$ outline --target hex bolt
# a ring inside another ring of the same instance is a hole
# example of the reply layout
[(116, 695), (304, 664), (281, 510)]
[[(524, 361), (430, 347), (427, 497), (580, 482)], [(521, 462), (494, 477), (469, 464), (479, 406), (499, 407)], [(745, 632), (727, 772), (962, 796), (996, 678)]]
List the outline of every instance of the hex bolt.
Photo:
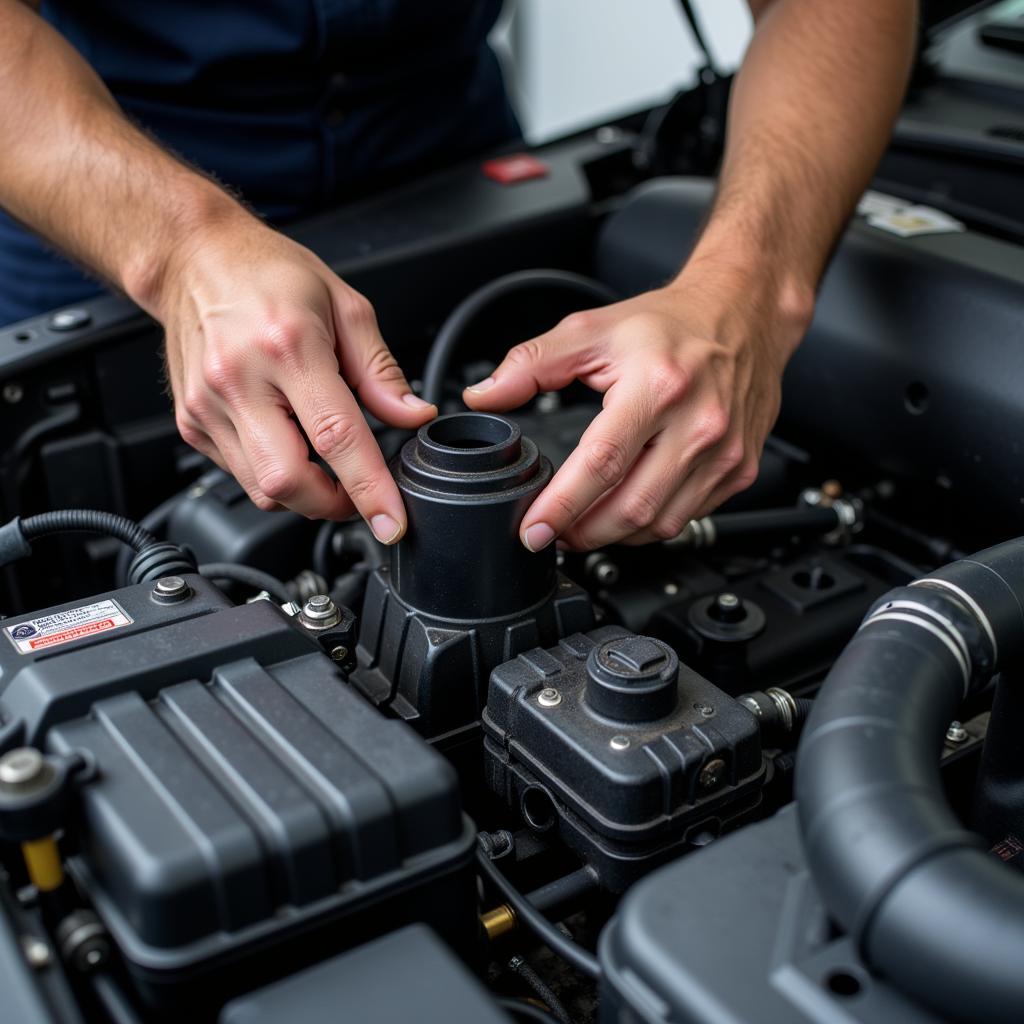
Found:
[(156, 581), (152, 592), (155, 599), (163, 603), (174, 603), (186, 599), (190, 593), (190, 588), (183, 578), (179, 576), (166, 576)]
[(698, 781), (701, 788), (707, 790), (715, 788), (724, 780), (726, 765), (724, 760), (720, 758), (713, 758), (704, 765), (699, 775)]
[(27, 963), (37, 971), (50, 965), (52, 958), (50, 948), (45, 942), (32, 935), (22, 935), (21, 940), (22, 947)]
[(550, 708), (557, 706), (561, 703), (562, 697), (559, 691), (555, 688), (547, 687), (540, 691), (537, 698), (538, 703), (541, 707)]
[(951, 743), (958, 744), (965, 742), (969, 738), (969, 734), (960, 721), (955, 720), (950, 723), (946, 733), (946, 740)]
[(325, 594), (318, 594), (310, 597), (304, 604), (298, 618), (305, 627), (312, 630), (325, 630), (333, 627), (341, 621), (342, 613), (330, 596)]
[(623, 751), (629, 748), (631, 744), (629, 738), (623, 735), (616, 735), (611, 738), (609, 742), (610, 748), (616, 751)]

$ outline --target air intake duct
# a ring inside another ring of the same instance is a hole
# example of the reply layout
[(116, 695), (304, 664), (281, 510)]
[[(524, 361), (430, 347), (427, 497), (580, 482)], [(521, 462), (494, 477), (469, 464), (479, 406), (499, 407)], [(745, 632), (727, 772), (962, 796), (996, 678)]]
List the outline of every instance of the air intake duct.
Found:
[(1024, 539), (1014, 540), (952, 564), (911, 586), (894, 590), (876, 604), (831, 671), (808, 719), (797, 755), (796, 792), (804, 846), (814, 878), (829, 911), (857, 943), (868, 964), (945, 1017), (966, 1021), (1013, 1022), (1024, 1020), (1024, 878), (988, 852), (979, 836), (963, 828), (945, 799), (938, 766), (944, 735), (965, 695), (985, 685), (996, 671), (1019, 678), (1024, 642)]

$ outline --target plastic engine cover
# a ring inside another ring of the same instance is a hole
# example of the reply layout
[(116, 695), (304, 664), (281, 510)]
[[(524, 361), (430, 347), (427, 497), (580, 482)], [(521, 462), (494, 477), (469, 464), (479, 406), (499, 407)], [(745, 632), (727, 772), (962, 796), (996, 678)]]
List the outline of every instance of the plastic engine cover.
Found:
[[(75, 819), (68, 823), (69, 871), (110, 932), (142, 994), (150, 1003), (177, 1005), (201, 988), (205, 1005), (371, 937), (410, 921), (427, 921), (457, 947), (473, 941), (475, 919), (471, 864), (475, 831), (462, 814), (455, 771), (403, 723), (385, 719), (347, 684), (336, 666), (296, 624), (267, 601), (233, 608), (203, 579), (189, 576), (190, 599), (167, 608), (152, 601), (149, 585), (108, 594), (131, 624), (41, 654), (19, 655), (9, 645), (0, 658), (8, 682), (2, 704), (21, 713), (29, 734), (56, 753), (84, 750), (96, 769), (77, 793)], [(74, 703), (58, 699), (73, 680)], [(47, 707), (31, 708), (33, 694)]]
[(557, 826), (564, 841), (597, 870), (602, 886), (620, 892), (641, 874), (692, 844), (700, 844), (744, 817), (759, 802), (764, 770), (757, 719), (732, 698), (681, 664), (668, 644), (612, 626), (568, 637), (556, 647), (529, 651), (493, 670), (484, 718), (487, 784), (520, 812), (527, 825), (539, 833)]

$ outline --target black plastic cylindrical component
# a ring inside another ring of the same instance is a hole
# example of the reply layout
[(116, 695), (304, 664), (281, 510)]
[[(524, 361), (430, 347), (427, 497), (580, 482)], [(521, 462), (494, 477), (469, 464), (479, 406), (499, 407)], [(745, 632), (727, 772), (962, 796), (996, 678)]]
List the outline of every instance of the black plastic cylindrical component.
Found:
[(826, 507), (787, 508), (724, 513), (711, 517), (715, 531), (716, 543), (742, 537), (762, 538), (767, 535), (826, 533), (840, 526), (840, 519), (835, 509)]
[(627, 636), (613, 639), (596, 647), (590, 652), (587, 662), (588, 679), (586, 690), (586, 703), (596, 713), (606, 718), (625, 723), (652, 721), (666, 716), (675, 709), (678, 693), (678, 658), (669, 646), (659, 641), (644, 636)]
[(421, 428), (403, 447), (392, 468), (407, 510), (410, 528), (391, 551), (392, 586), (403, 602), (431, 616), (454, 620), (475, 620), (507, 616), (527, 609), (549, 598), (555, 586), (555, 546), (533, 554), (519, 540), (518, 529), (524, 513), (552, 476), (551, 464), (513, 422), (496, 414), (460, 413), (439, 418)]

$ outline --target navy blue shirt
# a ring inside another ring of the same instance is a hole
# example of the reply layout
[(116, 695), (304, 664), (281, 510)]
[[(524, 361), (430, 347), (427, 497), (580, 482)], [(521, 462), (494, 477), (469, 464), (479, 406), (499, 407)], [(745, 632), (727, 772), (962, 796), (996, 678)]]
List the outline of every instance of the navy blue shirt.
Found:
[[(485, 40), (501, 9), (501, 0), (47, 0), (41, 12), (99, 73), (127, 114), (190, 162), (240, 192), (245, 200), (274, 222), (280, 223), (341, 200), (348, 191), (382, 172), (396, 173), (459, 159), (518, 136), (519, 128), (505, 93), (500, 66)], [(100, 286), (0, 213), (0, 325), (95, 294)]]

